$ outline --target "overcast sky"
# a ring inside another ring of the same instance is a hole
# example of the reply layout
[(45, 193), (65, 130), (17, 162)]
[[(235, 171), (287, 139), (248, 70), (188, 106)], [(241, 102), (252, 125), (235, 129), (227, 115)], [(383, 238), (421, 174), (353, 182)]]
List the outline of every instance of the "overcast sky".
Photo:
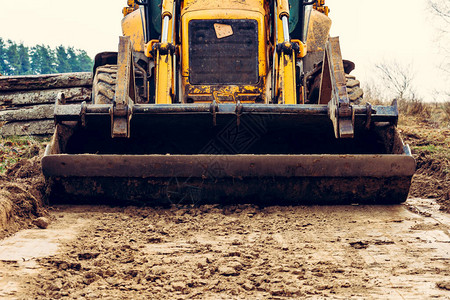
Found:
[(352, 60), (357, 64), (354, 73), (363, 81), (369, 82), (376, 80), (375, 63), (396, 61), (401, 65), (411, 65), (411, 69), (414, 73), (418, 94), (430, 101), (434, 99), (433, 91), (447, 89), (450, 85), (445, 79), (439, 67), (442, 63), (443, 58), (437, 45), (439, 43), (438, 32), (433, 21), (434, 17), (427, 7), (427, 0), (400, 0), (396, 1), (388, 0), (327, 0), (326, 2), (332, 10), (329, 16), (333, 19), (332, 36), (340, 36), (343, 57)]
[[(432, 94), (433, 90), (444, 90), (447, 84), (438, 68), (441, 61), (436, 44), (436, 30), (432, 24), (433, 18), (427, 9), (426, 0), (326, 0), (326, 4), (330, 7), (333, 23), (332, 36), (340, 36), (343, 57), (356, 63), (355, 75), (363, 82), (371, 82), (376, 80), (374, 64), (383, 61), (397, 61), (401, 64), (411, 64), (415, 75), (415, 82), (419, 95), (429, 100), (433, 98)], [(30, 46), (37, 44), (47, 44), (53, 47), (60, 45), (71, 46), (86, 50), (91, 57), (102, 51), (116, 51), (120, 31), (121, 10), (126, 4), (126, 0), (78, 0), (74, 1), (62, 0), (24, 0), (18, 1), (0, 0), (0, 36)]]

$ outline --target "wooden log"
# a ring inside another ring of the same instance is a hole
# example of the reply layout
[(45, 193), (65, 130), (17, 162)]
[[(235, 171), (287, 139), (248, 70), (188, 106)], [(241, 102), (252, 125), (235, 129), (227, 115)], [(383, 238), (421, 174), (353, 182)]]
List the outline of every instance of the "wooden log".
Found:
[(54, 104), (40, 104), (42, 105), (29, 106), (20, 108), (10, 109), (0, 111), (0, 121), (12, 122), (13, 121), (39, 120), (44, 119), (52, 119), (54, 112)]
[(9, 107), (32, 105), (38, 104), (55, 103), (58, 93), (64, 93), (67, 102), (80, 101), (89, 101), (91, 96), (91, 89), (84, 87), (75, 87), (73, 88), (68, 88), (54, 89), (44, 90), (22, 91), (0, 92), (0, 106)]
[(92, 73), (86, 72), (80, 72), (76, 73), (67, 73), (57, 74), (37, 75), (15, 76), (0, 76), (0, 93), (8, 91), (17, 91), (36, 90), (49, 89), (73, 87), (90, 86), (92, 85)]
[(31, 121), (17, 122), (7, 123), (0, 127), (0, 135), (5, 136), (16, 136), (39, 135), (49, 135), (53, 134), (54, 128), (54, 120), (40, 120), (38, 121)]

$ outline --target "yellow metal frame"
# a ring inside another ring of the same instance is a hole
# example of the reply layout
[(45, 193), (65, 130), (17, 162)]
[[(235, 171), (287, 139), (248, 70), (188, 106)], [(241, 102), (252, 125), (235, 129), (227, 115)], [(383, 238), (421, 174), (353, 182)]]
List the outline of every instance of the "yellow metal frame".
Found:
[[(176, 45), (172, 35), (174, 0), (162, 0), (162, 20), (165, 16), (169, 17), (168, 38), (165, 43), (153, 40), (144, 45), (144, 37), (141, 20), (141, 11), (134, 0), (127, 0), (128, 7), (123, 10), (125, 16), (122, 22), (123, 34), (131, 39), (134, 51), (143, 53), (155, 61), (155, 102), (159, 104), (171, 104), (175, 95), (175, 67), (176, 52), (180, 54), (181, 84), (182, 101), (185, 102), (189, 98), (193, 98), (194, 102), (229, 101), (240, 101), (244, 103), (252, 103), (259, 98), (270, 100), (266, 95), (266, 82), (269, 71), (269, 57), (274, 59), (273, 93), (279, 104), (297, 104), (296, 73), (296, 59), (301, 59), (307, 55), (307, 45), (298, 39), (287, 42), (283, 34), (282, 16), (289, 16), (289, 5), (288, 0), (279, 0), (276, 9), (276, 17), (274, 21), (274, 39), (268, 43), (269, 33), (268, 2), (259, 0), (236, 1), (232, 0), (221, 0), (220, 6), (214, 1), (183, 0), (180, 13), (176, 13), (181, 15), (181, 33), (175, 32), (180, 35), (181, 45)], [(192, 85), (189, 81), (189, 40), (188, 25), (190, 21), (200, 19), (250, 19), (258, 21), (258, 44), (259, 82), (255, 85)], [(328, 13), (328, 8), (324, 6), (324, 0), (319, 0), (314, 9)], [(282, 44), (293, 51), (283, 51), (277, 52), (273, 47)], [(299, 45), (297, 55), (292, 47), (294, 43)], [(301, 89), (299, 98), (303, 99), (303, 93)], [(174, 54), (173, 48), (177, 49)]]
[[(281, 53), (276, 52), (274, 64), (276, 64), (275, 70), (278, 70), (275, 80), (275, 86), (271, 88), (275, 88), (275, 98), (277, 98), (279, 104), (297, 104), (296, 85), (295, 59), (294, 50), (291, 50), (290, 53), (280, 52)], [(280, 0), (278, 2), (276, 16), (277, 16), (275, 24), (276, 30), (276, 40), (275, 44), (278, 45), (284, 44), (288, 48), (292, 46), (289, 36), (288, 37), (284, 37), (282, 17), (285, 16), (289, 16), (289, 9), (288, 0)], [(289, 39), (289, 44), (284, 42)]]
[(328, 6), (325, 6), (325, 0), (318, 0), (313, 6), (313, 8), (322, 13), (328, 16), (330, 10)]
[(134, 2), (136, 1), (132, 0), (127, 0), (127, 3), (128, 7), (124, 7), (122, 11), (124, 17), (133, 12), (139, 9), (139, 5)]
[(295, 44), (294, 43), (299, 45), (299, 51), (297, 55), (297, 58), (302, 58), (306, 56), (307, 54), (307, 47), (306, 43), (304, 43), (300, 40), (296, 39), (292, 39), (291, 42), (291, 43)]
[(155, 104), (172, 104), (175, 93), (174, 66), (174, 54), (169, 51), (170, 46), (175, 44), (173, 31), (174, 21), (172, 14), (174, 7), (174, 0), (164, 0), (162, 10), (162, 18), (169, 17), (169, 21), (167, 33), (167, 42), (161, 42), (156, 51), (155, 64), (156, 75), (155, 79), (156, 83), (155, 100)]
[(129, 36), (133, 45), (134, 52), (143, 52), (145, 48), (144, 43), (144, 36), (141, 15), (141, 10), (137, 9), (126, 15), (122, 20), (122, 32), (124, 36)]

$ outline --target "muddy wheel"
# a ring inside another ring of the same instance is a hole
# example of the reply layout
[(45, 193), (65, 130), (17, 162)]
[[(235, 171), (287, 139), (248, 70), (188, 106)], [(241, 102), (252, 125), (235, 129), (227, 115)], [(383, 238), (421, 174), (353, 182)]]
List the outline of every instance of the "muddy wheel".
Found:
[(117, 75), (117, 65), (105, 65), (97, 68), (95, 76), (93, 82), (93, 104), (111, 104), (114, 98), (115, 90)]
[[(363, 101), (363, 91), (360, 86), (360, 81), (356, 79), (354, 75), (345, 74), (346, 80), (347, 93), (351, 104), (356, 105), (360, 105)], [(321, 75), (322, 74), (318, 73), (310, 78), (313, 78), (307, 80), (311, 83), (307, 83), (309, 92), (309, 94), (307, 103), (318, 104), (320, 89)]]
[(355, 78), (356, 77), (348, 74), (345, 74), (347, 82), (346, 80), (347, 93), (351, 104), (358, 105), (362, 103), (363, 99), (363, 91), (361, 87), (360, 86), (360, 81)]

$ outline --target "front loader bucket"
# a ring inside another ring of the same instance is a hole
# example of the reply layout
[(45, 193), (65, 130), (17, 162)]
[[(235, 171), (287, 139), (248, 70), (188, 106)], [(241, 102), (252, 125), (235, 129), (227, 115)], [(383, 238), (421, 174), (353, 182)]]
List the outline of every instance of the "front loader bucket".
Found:
[(42, 161), (43, 172), (51, 185), (50, 200), (54, 202), (100, 203), (145, 203), (149, 205), (219, 203), (253, 203), (267, 205), (370, 203), (399, 203), (406, 200), (415, 166), (408, 147), (403, 144), (393, 123), (394, 107), (373, 107), (374, 112), (369, 120), (361, 113), (366, 107), (355, 107), (355, 137), (351, 139), (336, 139), (325, 105), (243, 105), (236, 114), (236, 105), (222, 104), (211, 110), (210, 105), (196, 104), (153, 105), (133, 105), (129, 138), (111, 138), (111, 118), (105, 105), (88, 105), (78, 111), (75, 106), (66, 105), (55, 110), (57, 126), (55, 133)]

